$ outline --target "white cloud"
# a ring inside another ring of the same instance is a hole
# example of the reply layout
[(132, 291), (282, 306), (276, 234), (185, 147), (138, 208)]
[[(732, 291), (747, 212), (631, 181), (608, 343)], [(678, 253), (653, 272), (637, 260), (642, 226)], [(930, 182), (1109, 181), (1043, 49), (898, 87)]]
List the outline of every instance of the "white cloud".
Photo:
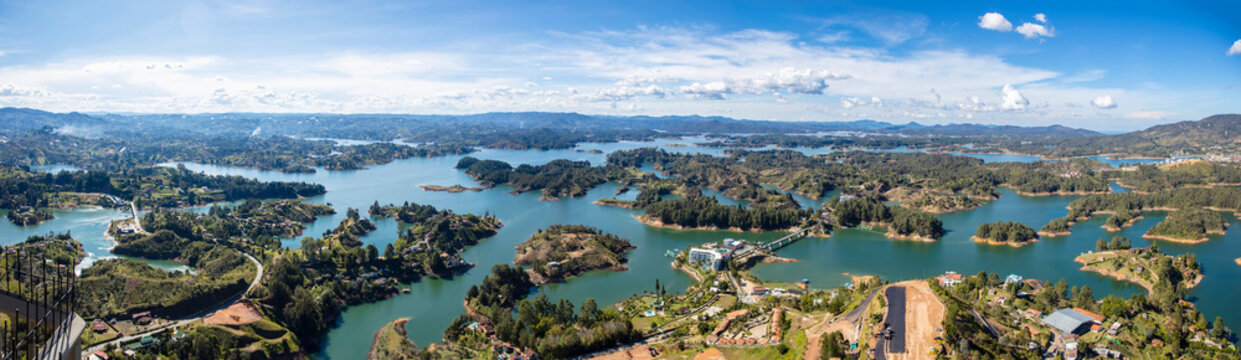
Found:
[(847, 110), (860, 106), (883, 107), (883, 101), (877, 97), (872, 97), (868, 99), (856, 97), (844, 97), (840, 99), (842, 107)]
[(1016, 28), (1016, 31), (1024, 36), (1028, 39), (1040, 37), (1055, 37), (1054, 28), (1050, 28), (1046, 26), (1027, 22)]
[(1007, 20), (1002, 14), (994, 12), (990, 12), (979, 17), (980, 20), (978, 24), (979, 27), (985, 29), (1006, 32), (1012, 30), (1012, 23)]
[(1131, 102), (1171, 107), (1168, 98), (1141, 92), (1087, 86), (1105, 72), (1097, 69), (1068, 75), (1044, 69), (1013, 65), (999, 56), (974, 54), (963, 50), (890, 52), (882, 47), (866, 48), (809, 42), (795, 34), (757, 30), (722, 33), (696, 28), (640, 28), (631, 30), (560, 34), (531, 46), (496, 45), (482, 50), (406, 53), (355, 53), (241, 58), (214, 56), (192, 57), (121, 56), (101, 58), (71, 58), (45, 64), (0, 67), (0, 106), (34, 107), (54, 111), (172, 112), (234, 112), (438, 113), (453, 114), (498, 111), (567, 111), (602, 114), (701, 114), (777, 120), (848, 120), (863, 118), (901, 122), (909, 117), (990, 123), (1021, 121), (1026, 124), (1047, 124), (1084, 110), (1061, 105), (1106, 94)]
[(1113, 109), (1117, 107), (1117, 105), (1113, 99), (1109, 94), (1104, 96), (1099, 96), (1095, 98), (1091, 101), (1091, 104), (1100, 109)]
[(714, 99), (724, 99), (727, 94), (744, 94), (759, 95), (767, 93), (773, 93), (783, 90), (789, 93), (804, 94), (822, 94), (829, 86), (829, 81), (850, 79), (850, 75), (821, 70), (783, 68), (773, 73), (768, 73), (737, 79), (730, 79), (705, 83), (694, 83), (680, 88), (681, 92), (693, 98)]
[(1001, 90), (1002, 97), (1000, 109), (1010, 111), (1025, 111), (1029, 106), (1029, 102), (1023, 94), (1010, 85), (1006, 84)]
[(1237, 40), (1237, 41), (1232, 44), (1232, 45), (1226, 53), (1228, 56), (1241, 54), (1241, 40)]
[(573, 98), (578, 100), (590, 102), (614, 102), (627, 100), (641, 96), (647, 96), (661, 98), (667, 94), (667, 90), (661, 87), (653, 85), (643, 87), (631, 86), (622, 86), (598, 89), (588, 93), (577, 94)]
[(0, 96), (5, 96), (40, 97), (49, 95), (48, 91), (40, 88), (26, 87), (10, 83), (3, 84), (0, 84)]
[[(881, 12), (865, 12), (839, 16), (822, 20), (825, 26), (834, 27), (846, 27), (859, 30), (869, 36), (882, 41), (888, 45), (896, 45), (923, 35), (929, 23), (928, 18), (923, 14), (888, 10)], [(836, 33), (843, 39), (849, 32)], [(840, 40), (828, 36), (827, 40)], [(835, 41), (824, 41), (830, 43)]]
[(1047, 23), (1046, 15), (1042, 13), (1038, 13), (1034, 15), (1034, 19), (1035, 19), (1041, 23)]

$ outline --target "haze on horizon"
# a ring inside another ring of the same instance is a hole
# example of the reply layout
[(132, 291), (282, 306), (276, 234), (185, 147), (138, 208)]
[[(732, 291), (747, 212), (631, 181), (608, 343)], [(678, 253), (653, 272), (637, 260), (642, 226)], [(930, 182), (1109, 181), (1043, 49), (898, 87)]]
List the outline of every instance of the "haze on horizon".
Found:
[(1241, 2), (1198, 2), (1012, 3), (999, 6), (980, 2), (927, 3), (917, 2), (851, 3), (677, 2), (412, 2), (239, 1), (205, 0), (184, 2), (132, 1), (119, 5), (88, 1), (0, 2), (0, 105), (56, 111), (168, 113), (236, 112), (457, 114), (508, 111), (536, 111), (623, 115), (715, 115), (757, 120), (838, 121), (869, 119), (891, 122), (1005, 124), (1035, 126), (1056, 124), (1100, 130), (1130, 130), (1221, 113), (1238, 113), (1241, 93)]

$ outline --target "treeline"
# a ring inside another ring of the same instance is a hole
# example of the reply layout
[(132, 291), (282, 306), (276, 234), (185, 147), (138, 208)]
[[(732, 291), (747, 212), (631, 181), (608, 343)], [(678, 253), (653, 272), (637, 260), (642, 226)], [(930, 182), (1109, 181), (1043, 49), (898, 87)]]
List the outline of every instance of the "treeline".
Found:
[(542, 165), (532, 166), (525, 163), (514, 168), (505, 162), (493, 160), (481, 160), (467, 156), (458, 161), (456, 168), (465, 170), (466, 174), (474, 178), (481, 184), (488, 187), (504, 184), (512, 185), (517, 193), (541, 189), (545, 197), (567, 196), (576, 197), (584, 195), (589, 190), (608, 181), (617, 181), (633, 174), (624, 168), (614, 166), (592, 167), (588, 161), (573, 161), (558, 159)]
[(362, 246), (361, 237), (378, 228), (368, 219), (362, 218), (356, 209), (348, 208), (346, 218), (336, 228), (326, 231), (323, 235), (323, 240), (334, 246), (341, 246), (347, 248), (353, 248)]
[(1004, 243), (1017, 244), (1025, 243), (1038, 238), (1038, 236), (1032, 228), (1019, 222), (997, 222), (995, 223), (988, 223), (980, 225), (977, 229), (975, 237), (982, 240)]
[[(480, 286), (471, 287), (466, 299), (472, 308), (485, 317), (482, 321), (493, 325), (498, 339), (522, 348), (535, 349), (541, 358), (554, 359), (564, 359), (639, 340), (643, 337), (621, 313), (612, 308), (599, 309), (593, 298), (586, 299), (579, 309), (565, 298), (554, 303), (543, 296), (532, 299), (523, 299), (534, 286), (521, 268), (500, 264), (495, 266)], [(455, 341), (464, 329), (469, 318), (461, 317), (445, 331), (445, 340)]]
[(687, 198), (659, 201), (646, 205), (644, 217), (655, 220), (663, 224), (681, 226), (689, 228), (708, 228), (752, 230), (779, 230), (792, 228), (801, 224), (803, 218), (808, 217), (812, 212), (808, 210), (779, 208), (746, 208), (739, 206), (720, 205), (714, 198), (698, 194)]
[(1145, 235), (1156, 236), (1182, 240), (1195, 240), (1204, 239), (1207, 234), (1218, 234), (1222, 235), (1225, 231), (1227, 224), (1221, 215), (1215, 212), (1196, 208), (1190, 208), (1175, 211), (1171, 213), (1162, 221), (1150, 229)]
[(1071, 202), (1069, 206), (1070, 212), (1066, 219), (1087, 219), (1096, 212), (1125, 210), (1144, 211), (1163, 209), (1209, 208), (1233, 210), (1241, 210), (1241, 189), (1224, 187), (1214, 188), (1181, 188), (1146, 194), (1129, 192), (1093, 195), (1080, 198)]
[(180, 161), (278, 171), (290, 173), (312, 173), (316, 171), (312, 166), (322, 167), (329, 170), (352, 170), (375, 164), (385, 164), (398, 159), (466, 154), (474, 151), (472, 146), (462, 144), (438, 143), (413, 146), (391, 143), (377, 143), (362, 145), (341, 145), (329, 140), (310, 140), (281, 136), (237, 136), (197, 135), (192, 132), (178, 131), (163, 134), (147, 132), (139, 136), (119, 136), (81, 137), (56, 133), (53, 129), (41, 129), (10, 138), (8, 142), (0, 143), (0, 157), (12, 164), (25, 165), (67, 164), (90, 170), (119, 171), (136, 167), (151, 166), (163, 163)]
[(843, 200), (838, 197), (831, 198), (825, 205), (830, 211), (830, 216), (834, 218), (837, 225), (847, 228), (855, 227), (864, 223), (871, 223), (879, 225), (888, 225), (890, 234), (900, 236), (915, 236), (923, 238), (937, 239), (946, 233), (941, 220), (931, 214), (916, 210), (899, 207), (892, 207), (888, 206), (876, 196), (869, 196)]
[(1108, 175), (1126, 187), (1138, 192), (1153, 192), (1188, 186), (1207, 186), (1217, 184), (1236, 184), (1241, 183), (1241, 167), (1231, 164), (1203, 161), (1191, 162), (1170, 166), (1140, 165), (1131, 171), (1111, 171)]
[[(63, 171), (58, 173), (32, 172), (22, 167), (0, 166), (0, 208), (44, 207), (49, 205), (50, 197), (58, 192), (99, 193), (115, 196), (125, 200), (133, 199), (140, 208), (155, 208), (199, 205), (214, 202), (259, 198), (286, 199), (322, 195), (326, 190), (322, 185), (299, 182), (263, 182), (238, 176), (226, 176), (208, 175), (190, 171), (181, 166), (174, 168), (161, 167), (135, 168), (120, 172), (108, 173), (97, 171)], [(113, 206), (120, 205), (109, 201), (107, 205)]]

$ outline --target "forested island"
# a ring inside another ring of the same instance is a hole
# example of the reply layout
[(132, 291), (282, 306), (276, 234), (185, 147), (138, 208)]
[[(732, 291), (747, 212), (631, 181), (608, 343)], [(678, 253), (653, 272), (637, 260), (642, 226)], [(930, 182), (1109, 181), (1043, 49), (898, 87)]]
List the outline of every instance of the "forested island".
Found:
[(1037, 241), (1038, 236), (1034, 230), (1028, 226), (1017, 222), (997, 222), (983, 224), (978, 227), (975, 235), (970, 238), (976, 241), (996, 245), (1007, 245), (1017, 247), (1023, 246)]
[(532, 280), (536, 285), (551, 282), (558, 282), (585, 272), (604, 269), (616, 271), (627, 270), (624, 253), (635, 248), (627, 240), (592, 227), (580, 225), (554, 225), (544, 230), (537, 232), (517, 247), (517, 253), (513, 262), (518, 265), (529, 266)]
[(1193, 208), (1171, 212), (1165, 219), (1149, 230), (1142, 237), (1147, 238), (1178, 242), (1191, 243), (1198, 243), (1208, 241), (1207, 234), (1224, 235), (1226, 230), (1227, 224), (1221, 215), (1213, 211)]
[(870, 196), (843, 200), (839, 197), (832, 198), (824, 205), (830, 211), (820, 215), (819, 219), (825, 217), (834, 218), (836, 226), (847, 228), (862, 226), (872, 227), (877, 226), (887, 226), (886, 237), (893, 239), (927, 241), (936, 241), (946, 232), (943, 228), (942, 221), (931, 214), (901, 207), (892, 207), (885, 204), (876, 196)]
[(805, 218), (811, 214), (810, 210), (774, 208), (746, 208), (738, 206), (730, 206), (719, 204), (715, 198), (702, 195), (695, 195), (688, 198), (657, 201), (644, 206), (645, 214), (638, 216), (640, 220), (649, 225), (686, 229), (718, 229), (740, 231), (782, 231), (798, 227)]
[(373, 216), (393, 217), (403, 224), (403, 229), (396, 241), (384, 248), (384, 256), (392, 266), (388, 269), (402, 279), (415, 279), (421, 276), (450, 277), (469, 269), (474, 265), (463, 261), (457, 253), (469, 246), (476, 245), (481, 239), (495, 235), (497, 230), (503, 226), (498, 219), (489, 215), (479, 216), (472, 214), (456, 214), (449, 210), (439, 210), (432, 206), (409, 203), (399, 205), (379, 206), (377, 202), (367, 211)]
[[(1142, 211), (1172, 211), (1174, 215), (1182, 210), (1205, 209), (1209, 212), (1226, 211), (1236, 213), (1241, 210), (1241, 189), (1230, 187), (1184, 187), (1170, 190), (1148, 193), (1114, 193), (1086, 196), (1072, 201), (1069, 205), (1069, 214), (1061, 219), (1054, 219), (1044, 226), (1041, 233), (1061, 236), (1069, 234), (1069, 227), (1079, 221), (1084, 221), (1095, 215), (1105, 214), (1110, 216), (1104, 226), (1107, 230), (1118, 230), (1135, 220)], [(1177, 215), (1175, 230), (1169, 224), (1159, 231), (1174, 233), (1179, 236), (1197, 236), (1186, 240), (1201, 240), (1209, 231), (1220, 232), (1226, 224), (1207, 213), (1192, 211)], [(1164, 236), (1156, 233), (1151, 236)], [(1185, 234), (1179, 234), (1183, 229)]]

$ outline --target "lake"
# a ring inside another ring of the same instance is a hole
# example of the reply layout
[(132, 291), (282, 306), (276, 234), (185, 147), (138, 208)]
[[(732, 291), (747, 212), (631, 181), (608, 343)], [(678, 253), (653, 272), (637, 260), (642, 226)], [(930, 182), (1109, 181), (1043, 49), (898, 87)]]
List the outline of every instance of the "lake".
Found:
[[(401, 160), (359, 171), (320, 171), (314, 174), (293, 174), (187, 163), (189, 169), (214, 174), (240, 175), (267, 181), (302, 181), (323, 184), (329, 192), (307, 201), (332, 205), (339, 213), (322, 216), (304, 232), (315, 237), (336, 226), (345, 216), (346, 207), (364, 210), (377, 200), (380, 204), (415, 202), (466, 213), (492, 213), (506, 225), (495, 235), (464, 251), (461, 257), (479, 266), (453, 279), (429, 279), (407, 285), (412, 291), (384, 301), (350, 307), (326, 337), (325, 347), (314, 357), (324, 359), (352, 359), (362, 357), (368, 349), (374, 332), (386, 323), (401, 317), (412, 318), (406, 329), (420, 348), (440, 340), (444, 328), (462, 312), (462, 301), (469, 287), (479, 283), (494, 264), (512, 262), (515, 246), (539, 230), (554, 224), (587, 224), (629, 239), (638, 248), (627, 254), (630, 270), (622, 272), (599, 271), (540, 288), (537, 294), (568, 299), (578, 304), (589, 296), (606, 305), (653, 288), (657, 279), (670, 289), (682, 289), (693, 280), (669, 267), (664, 251), (728, 237), (751, 240), (772, 240), (784, 233), (742, 233), (723, 231), (683, 231), (646, 226), (634, 218), (640, 211), (591, 204), (596, 200), (614, 195), (617, 185), (609, 182), (590, 191), (584, 197), (540, 202), (538, 191), (513, 196), (508, 185), (473, 193), (427, 192), (416, 187), (423, 184), (476, 186), (475, 182), (454, 166), (461, 156)], [(1144, 219), (1114, 235), (1102, 230), (1102, 216), (1073, 226), (1073, 236), (1041, 239), (1034, 244), (1020, 248), (979, 244), (969, 239), (979, 224), (998, 221), (1017, 221), (1038, 229), (1049, 220), (1065, 216), (1072, 196), (1022, 197), (1007, 189), (1000, 189), (1001, 199), (970, 211), (939, 215), (949, 233), (936, 243), (886, 240), (880, 233), (858, 230), (839, 230), (829, 239), (807, 238), (779, 250), (778, 255), (798, 259), (799, 263), (759, 264), (753, 272), (766, 279), (790, 282), (808, 278), (813, 288), (835, 288), (849, 281), (844, 274), (877, 275), (889, 280), (924, 278), (950, 271), (971, 274), (983, 270), (1004, 276), (1011, 273), (1044, 280), (1067, 279), (1070, 285), (1089, 285), (1100, 298), (1108, 294), (1128, 296), (1141, 288), (1080, 271), (1073, 257), (1093, 249), (1096, 239), (1120, 235), (1129, 237), (1137, 247), (1148, 244), (1140, 235), (1163, 218), (1164, 213), (1148, 213)], [(1241, 330), (1241, 310), (1230, 302), (1240, 296), (1241, 267), (1232, 262), (1241, 254), (1241, 232), (1234, 229), (1224, 236), (1213, 236), (1210, 242), (1193, 245), (1159, 242), (1160, 248), (1169, 253), (1196, 252), (1207, 277), (1190, 295), (1209, 319), (1222, 314), (1230, 327)], [(108, 221), (126, 217), (124, 211), (86, 208), (55, 211), (56, 219), (37, 226), (21, 228), (4, 221), (0, 233), (7, 245), (33, 234), (70, 230), (95, 257), (104, 256), (112, 245), (101, 237)], [(468, 156), (520, 164), (539, 164), (561, 158), (602, 163), (607, 152), (656, 145), (671, 151), (720, 155), (723, 149), (700, 147), (687, 140), (662, 140), (654, 142), (629, 142), (581, 145), (578, 149), (598, 149), (600, 154), (568, 150), (537, 151), (483, 150)], [(396, 239), (398, 225), (393, 219), (375, 219), (378, 229), (361, 239), (380, 248)], [(818, 206), (817, 201), (797, 197), (804, 207)], [(297, 247), (299, 239), (284, 239), (285, 246)], [(1234, 228), (1239, 221), (1230, 214), (1225, 214)], [(636, 190), (621, 196), (634, 197)]]

